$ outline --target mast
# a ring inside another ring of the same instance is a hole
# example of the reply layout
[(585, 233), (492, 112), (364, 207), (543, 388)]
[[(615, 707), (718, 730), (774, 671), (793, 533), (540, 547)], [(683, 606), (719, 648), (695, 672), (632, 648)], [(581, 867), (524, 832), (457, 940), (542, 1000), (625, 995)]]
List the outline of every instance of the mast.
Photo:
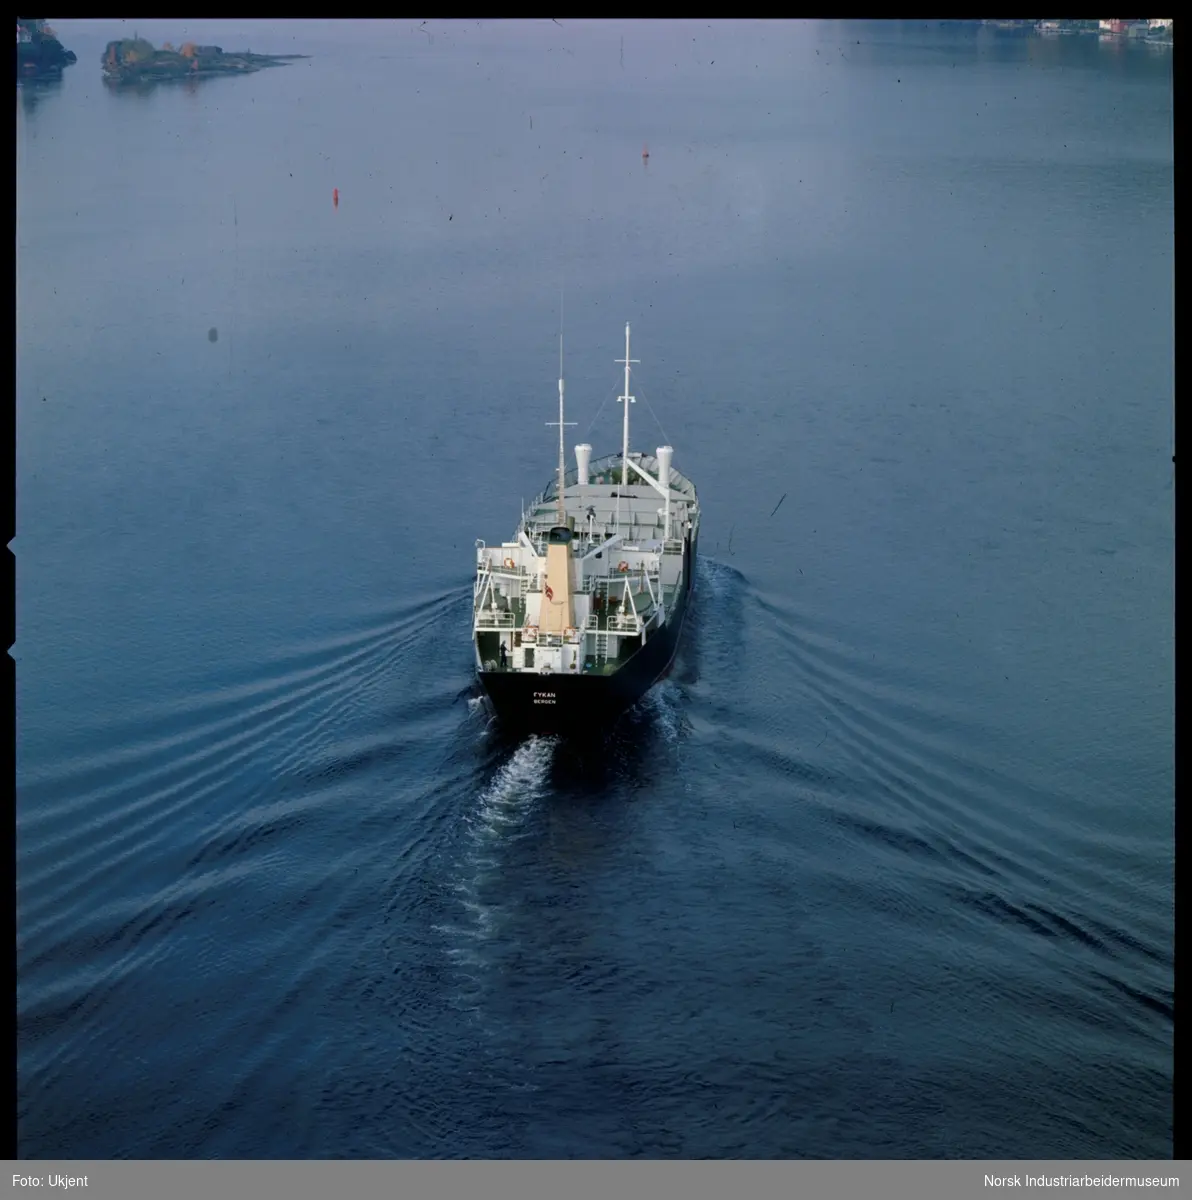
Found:
[(559, 422), (547, 422), (548, 426), (559, 424), (559, 447), (557, 489), (557, 522), (561, 526), (566, 524), (566, 516), (564, 496), (565, 466), (565, 444), (564, 431), (565, 425), (574, 425), (577, 423), (564, 421), (563, 339), (563, 338), (562, 327), (559, 338), (559, 378), (558, 382), (559, 404)]
[(561, 331), (560, 336), (560, 376), (558, 381), (559, 401), (559, 448), (557, 494), (558, 521), (559, 525), (565, 524), (564, 486), (565, 474), (564, 408), (563, 349), (563, 336)]
[(624, 394), (617, 400), (625, 404), (623, 423), (623, 459), (622, 482), (617, 494), (617, 528), (620, 533), (621, 519), (621, 498), (628, 481), (629, 421), (629, 405), (635, 402), (635, 397), (629, 394), (630, 363), (640, 361), (631, 359), (629, 354), (630, 340), (630, 324), (626, 323), (626, 356), (624, 360), (615, 360), (624, 363), (625, 368), (624, 383)]

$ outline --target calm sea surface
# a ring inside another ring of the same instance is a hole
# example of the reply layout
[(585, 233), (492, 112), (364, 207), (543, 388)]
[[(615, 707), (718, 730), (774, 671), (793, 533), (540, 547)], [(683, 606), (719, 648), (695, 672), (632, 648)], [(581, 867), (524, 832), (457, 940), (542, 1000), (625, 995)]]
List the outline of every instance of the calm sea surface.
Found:
[[(1173, 171), (1171, 51), (1077, 37), (1048, 40), (918, 24), (556, 23), (138, 24), (142, 36), (313, 56), (276, 72), (126, 93), (103, 88), (98, 56), (120, 22), (59, 25), (79, 61), (57, 85), (17, 87), (17, 624), (19, 1136), (26, 1157), (1170, 1156), (1173, 1005)], [(633, 322), (638, 445), (671, 444), (705, 505), (696, 605), (676, 670), (596, 751), (539, 739), (503, 745), (469, 696), (473, 540), (502, 540), (552, 472), (560, 289), (564, 291), (571, 432), (603, 452), (619, 446), (618, 357)]]

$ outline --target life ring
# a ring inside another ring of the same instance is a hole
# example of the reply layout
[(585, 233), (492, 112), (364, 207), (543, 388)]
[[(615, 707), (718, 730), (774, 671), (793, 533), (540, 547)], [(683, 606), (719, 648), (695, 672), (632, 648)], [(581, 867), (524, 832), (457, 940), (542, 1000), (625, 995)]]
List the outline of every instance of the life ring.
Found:
[(630, 570), (630, 566), (628, 562), (624, 560), (619, 562), (617, 569), (619, 573), (626, 573)]
[(504, 559), (504, 567), (508, 569), (514, 569), (516, 565), (514, 560), (508, 557)]
[(535, 640), (538, 634), (538, 630), (537, 626), (532, 625), (528, 625), (523, 628), (523, 638), (527, 640)]
[(577, 633), (576, 627), (568, 627), (564, 629), (564, 639), (571, 642), (575, 637)]

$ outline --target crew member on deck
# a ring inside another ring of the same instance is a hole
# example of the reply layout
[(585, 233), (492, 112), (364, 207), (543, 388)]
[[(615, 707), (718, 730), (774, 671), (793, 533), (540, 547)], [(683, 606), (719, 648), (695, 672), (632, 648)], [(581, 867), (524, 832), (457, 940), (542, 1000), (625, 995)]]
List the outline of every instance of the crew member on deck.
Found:
[(503, 641), (500, 645), (500, 665), (502, 670), (507, 669), (507, 650)]

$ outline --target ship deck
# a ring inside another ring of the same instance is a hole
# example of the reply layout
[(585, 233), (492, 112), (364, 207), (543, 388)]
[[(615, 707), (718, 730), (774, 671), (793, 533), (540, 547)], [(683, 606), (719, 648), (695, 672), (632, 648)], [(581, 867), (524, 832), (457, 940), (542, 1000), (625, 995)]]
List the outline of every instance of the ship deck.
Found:
[[(473, 617), (478, 669), (490, 672), (571, 673), (579, 675), (615, 673), (649, 638), (662, 634), (671, 615), (679, 609), (691, 563), (687, 550), (698, 534), (699, 509), (694, 486), (672, 466), (665, 497), (657, 482), (661, 468), (653, 455), (631, 454), (631, 460), (654, 479), (621, 484), (622, 456), (612, 454), (589, 464), (586, 482), (580, 484), (578, 467), (565, 474), (561, 516), (553, 483), (525, 509), (512, 541), (490, 547), (479, 541)], [(574, 614), (566, 632), (540, 632), (537, 627), (548, 587), (546, 564), (551, 532), (563, 525), (569, 529), (570, 593)]]

